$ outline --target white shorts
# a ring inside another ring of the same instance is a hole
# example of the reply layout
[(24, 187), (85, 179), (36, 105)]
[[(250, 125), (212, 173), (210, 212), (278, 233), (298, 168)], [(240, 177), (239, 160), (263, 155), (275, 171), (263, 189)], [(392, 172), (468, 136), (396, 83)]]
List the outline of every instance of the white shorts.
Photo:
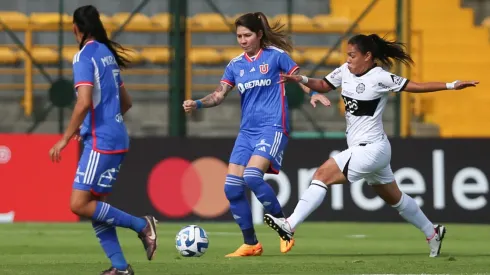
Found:
[(377, 142), (364, 145), (353, 146), (333, 156), (333, 158), (342, 172), (343, 172), (347, 180), (351, 183), (364, 179), (371, 185), (374, 184), (387, 184), (393, 182), (395, 179), (390, 165), (391, 157), (391, 146), (387, 138)]

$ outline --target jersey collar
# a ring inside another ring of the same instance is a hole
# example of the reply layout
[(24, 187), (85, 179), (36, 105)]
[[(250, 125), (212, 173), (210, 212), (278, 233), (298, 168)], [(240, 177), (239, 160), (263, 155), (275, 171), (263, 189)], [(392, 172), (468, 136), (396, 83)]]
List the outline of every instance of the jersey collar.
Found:
[(356, 77), (360, 77), (366, 74), (372, 70), (373, 69), (377, 67), (378, 66), (377, 63), (374, 63), (373, 66), (364, 72), (360, 74), (355, 74)]
[(249, 57), (247, 53), (244, 54), (246, 60), (250, 62), (253, 62), (254, 60), (258, 60), (258, 59), (260, 56), (263, 50), (262, 51), (262, 47), (255, 56), (255, 59), (251, 59), (254, 57), (252, 56), (253, 57)]

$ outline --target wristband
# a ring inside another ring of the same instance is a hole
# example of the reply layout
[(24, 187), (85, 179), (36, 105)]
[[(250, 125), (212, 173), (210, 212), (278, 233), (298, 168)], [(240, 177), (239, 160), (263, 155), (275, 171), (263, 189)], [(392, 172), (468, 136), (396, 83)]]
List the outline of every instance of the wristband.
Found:
[(455, 82), (447, 83), (446, 84), (446, 88), (449, 90), (454, 90), (455, 88), (455, 84), (459, 81), (453, 81)]
[(196, 101), (197, 108), (195, 109), (201, 109), (202, 108), (202, 104), (201, 100), (196, 100), (195, 103)]
[(309, 92), (310, 97), (316, 94), (318, 94), (318, 92), (312, 90), (312, 91)]
[(303, 75), (301, 75), (301, 79), (302, 78), (300, 82), (303, 84), (307, 84), (309, 79), (307, 79), (309, 78)]

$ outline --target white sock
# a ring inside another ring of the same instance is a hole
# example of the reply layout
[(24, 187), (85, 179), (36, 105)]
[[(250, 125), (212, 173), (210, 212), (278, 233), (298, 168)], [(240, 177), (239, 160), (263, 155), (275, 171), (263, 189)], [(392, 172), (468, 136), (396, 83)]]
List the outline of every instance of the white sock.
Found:
[(402, 192), (402, 197), (398, 203), (392, 206), (393, 208), (397, 209), (400, 215), (406, 220), (422, 231), (426, 236), (429, 239), (434, 236), (435, 232), (433, 225), (425, 215), (416, 202), (413, 198), (409, 196)]
[(304, 192), (293, 213), (287, 220), (293, 231), (300, 224), (316, 209), (321, 205), (327, 192), (327, 186), (322, 182), (318, 180), (313, 180), (307, 190)]

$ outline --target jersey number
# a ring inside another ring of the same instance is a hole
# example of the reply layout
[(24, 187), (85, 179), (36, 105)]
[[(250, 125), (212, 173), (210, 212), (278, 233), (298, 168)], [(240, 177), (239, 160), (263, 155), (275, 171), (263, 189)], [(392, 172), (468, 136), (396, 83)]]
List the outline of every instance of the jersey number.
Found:
[(354, 99), (349, 99), (345, 97), (343, 97), (344, 102), (345, 106), (345, 110), (351, 113), (353, 113), (358, 110), (358, 101)]
[(120, 70), (118, 69), (113, 69), (112, 72), (114, 78), (116, 90), (117, 90), (116, 97), (117, 98), (119, 99), (119, 85), (118, 81), (120, 73)]

